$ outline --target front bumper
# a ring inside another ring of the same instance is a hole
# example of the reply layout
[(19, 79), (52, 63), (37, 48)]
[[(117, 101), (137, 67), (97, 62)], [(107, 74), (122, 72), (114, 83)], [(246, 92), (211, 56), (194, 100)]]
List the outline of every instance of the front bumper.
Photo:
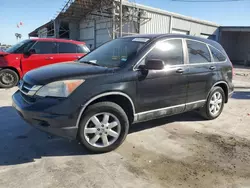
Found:
[[(62, 137), (70, 139), (76, 139), (77, 132), (78, 128), (76, 126), (76, 117), (73, 115), (68, 114), (66, 115), (51, 113), (48, 112), (48, 106), (43, 104), (42, 105), (38, 103), (28, 103), (28, 102), (24, 100), (20, 91), (17, 91), (12, 97), (12, 105), (17, 111), (20, 116), (28, 123), (36, 128), (49, 133)], [(55, 110), (56, 106), (56, 105), (52, 106)]]

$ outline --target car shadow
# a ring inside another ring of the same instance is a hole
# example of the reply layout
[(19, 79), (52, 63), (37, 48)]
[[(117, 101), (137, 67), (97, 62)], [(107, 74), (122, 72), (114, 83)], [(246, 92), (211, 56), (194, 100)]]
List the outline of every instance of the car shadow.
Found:
[(9, 107), (1, 107), (0, 110), (0, 154), (0, 166), (5, 165), (12, 165), (25, 163), (32, 162), (36, 159), (44, 157), (53, 156), (62, 156), (81, 155), (92, 154), (89, 152), (75, 141), (70, 141), (66, 139), (60, 138), (56, 136), (52, 136), (46, 133), (40, 131), (30, 126), (24, 121), (18, 115), (13, 107), (7, 106)]
[[(13, 107), (8, 106), (6, 107), (1, 107), (0, 110), (0, 152), (0, 166), (12, 165), (33, 162), (37, 159), (45, 157), (54, 156), (60, 156), (89, 155), (93, 154), (88, 151), (76, 141), (72, 141), (48, 134), (38, 130), (30, 126), (24, 121), (18, 115)], [(198, 115), (194, 112), (191, 112), (183, 114), (174, 116), (150, 121), (149, 122), (139, 123), (131, 126), (130, 130), (130, 134), (138, 132), (147, 129), (149, 129), (166, 124), (167, 123), (178, 121), (202, 121), (203, 119)]]
[(235, 91), (232, 97), (234, 99), (250, 99), (250, 91)]

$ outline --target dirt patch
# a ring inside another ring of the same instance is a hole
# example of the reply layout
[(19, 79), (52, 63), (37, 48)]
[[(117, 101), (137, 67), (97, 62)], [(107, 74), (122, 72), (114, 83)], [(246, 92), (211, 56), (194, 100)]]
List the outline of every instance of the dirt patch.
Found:
[(180, 160), (175, 159), (169, 154), (164, 155), (147, 150), (141, 147), (134, 147), (128, 143), (123, 144), (122, 150), (117, 151), (126, 158), (126, 162), (124, 165), (127, 169), (129, 171), (135, 175), (154, 182), (155, 184), (164, 187), (195, 187), (199, 188), (216, 187), (238, 187), (241, 183), (250, 179), (250, 141), (246, 139), (240, 139), (230, 136), (224, 136), (213, 134), (204, 134), (195, 132), (197, 133), (190, 135), (181, 134), (179, 138), (176, 134), (170, 138), (180, 141), (185, 144), (190, 152), (193, 153), (193, 156), (184, 158)]

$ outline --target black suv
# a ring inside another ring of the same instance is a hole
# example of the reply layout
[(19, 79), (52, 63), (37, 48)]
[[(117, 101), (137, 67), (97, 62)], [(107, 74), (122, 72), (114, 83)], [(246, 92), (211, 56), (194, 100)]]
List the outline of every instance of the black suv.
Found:
[(109, 42), (96, 49), (74, 63), (64, 63), (47, 66), (28, 72), (19, 83), (19, 90), (13, 96), (13, 105), (22, 117), (28, 122), (39, 129), (71, 139), (79, 139), (84, 146), (95, 152), (106, 152), (114, 149), (120, 145), (128, 134), (129, 126), (134, 123), (155, 119), (196, 109), (207, 119), (216, 119), (221, 113), (225, 104), (233, 93), (232, 74), (232, 65), (221, 45), (213, 41), (192, 36), (165, 34), (159, 35), (139, 35), (120, 38)]

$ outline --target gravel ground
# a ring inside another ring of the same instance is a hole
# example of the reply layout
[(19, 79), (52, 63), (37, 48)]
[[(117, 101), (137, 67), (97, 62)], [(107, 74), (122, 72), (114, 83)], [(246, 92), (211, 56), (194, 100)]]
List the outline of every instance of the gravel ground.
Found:
[(111, 187), (169, 187), (222, 188), (246, 188), (250, 186), (250, 84), (248, 76), (237, 74), (241, 72), (249, 73), (250, 69), (236, 69), (235, 83), (236, 91), (219, 118), (212, 121), (205, 121), (197, 113), (191, 112), (144, 123), (133, 125), (127, 138), (123, 145), (115, 151), (104, 154), (94, 155), (89, 153), (77, 143), (52, 136), (34, 129), (21, 120), (11, 106), (11, 95), (17, 89), (0, 90), (0, 187), (7, 188), (19, 187), (23, 188), (72, 187)]

